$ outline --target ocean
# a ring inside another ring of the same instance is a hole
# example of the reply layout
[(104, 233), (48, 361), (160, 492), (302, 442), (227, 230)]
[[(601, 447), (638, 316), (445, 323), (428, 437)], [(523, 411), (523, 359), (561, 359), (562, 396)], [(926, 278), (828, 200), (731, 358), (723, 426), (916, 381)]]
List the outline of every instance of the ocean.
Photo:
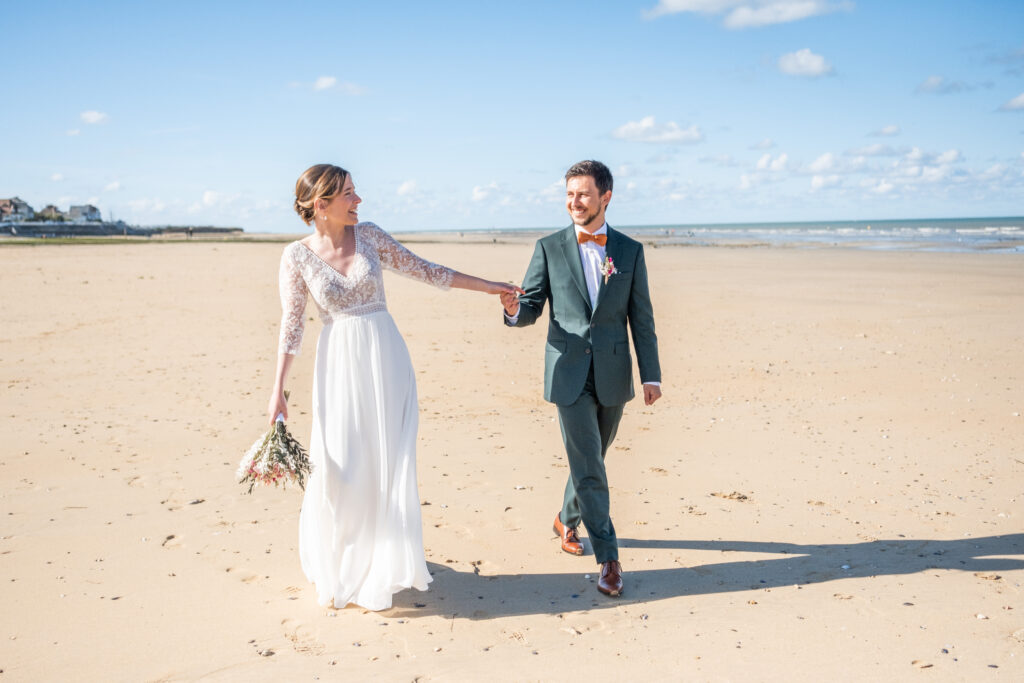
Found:
[(663, 244), (702, 246), (818, 248), (825, 247), (843, 247), (863, 249), (956, 252), (991, 251), (1024, 253), (1024, 217), (993, 217), (989, 218), (959, 218), (896, 220), (771, 223), (693, 224), (643, 226), (617, 226), (622, 231), (638, 239), (651, 239)]

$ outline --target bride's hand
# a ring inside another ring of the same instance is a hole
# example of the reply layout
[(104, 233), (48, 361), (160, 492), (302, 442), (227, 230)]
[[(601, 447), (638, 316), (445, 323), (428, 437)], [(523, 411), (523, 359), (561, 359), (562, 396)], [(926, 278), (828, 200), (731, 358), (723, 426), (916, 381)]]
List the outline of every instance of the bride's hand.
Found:
[(507, 283), (491, 281), (487, 283), (486, 293), (499, 295), (504, 294), (525, 294), (525, 291), (518, 286)]
[(288, 420), (288, 415), (286, 399), (283, 391), (275, 391), (271, 396), (268, 406), (268, 420), (272, 425), (275, 421), (278, 414), (283, 414), (285, 420)]

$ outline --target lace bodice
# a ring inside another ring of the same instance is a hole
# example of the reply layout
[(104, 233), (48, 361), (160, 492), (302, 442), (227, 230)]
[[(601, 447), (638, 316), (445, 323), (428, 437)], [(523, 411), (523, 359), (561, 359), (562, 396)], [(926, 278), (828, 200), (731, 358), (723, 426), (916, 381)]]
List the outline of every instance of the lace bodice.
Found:
[(279, 353), (297, 354), (301, 348), (307, 293), (311, 295), (325, 324), (339, 318), (387, 310), (382, 273), (385, 268), (443, 289), (450, 288), (454, 271), (418, 257), (373, 223), (366, 222), (355, 225), (355, 254), (350, 264), (348, 275), (342, 275), (303, 243), (297, 241), (287, 245), (282, 256), (279, 274), (280, 294), (283, 312), (280, 330)]

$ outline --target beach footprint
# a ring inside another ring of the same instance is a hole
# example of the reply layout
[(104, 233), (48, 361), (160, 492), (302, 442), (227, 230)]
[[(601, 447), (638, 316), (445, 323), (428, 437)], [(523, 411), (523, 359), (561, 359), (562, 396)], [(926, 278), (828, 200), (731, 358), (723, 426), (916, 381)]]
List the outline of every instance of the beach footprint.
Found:
[(243, 583), (247, 584), (251, 584), (259, 580), (259, 575), (255, 573), (242, 569), (232, 568), (234, 567), (227, 567), (224, 572), (232, 574), (237, 579)]
[(285, 636), (292, 644), (294, 650), (298, 653), (308, 655), (321, 655), (325, 650), (325, 645), (319, 641), (316, 637), (315, 631), (307, 625), (292, 619), (285, 619), (281, 623)]

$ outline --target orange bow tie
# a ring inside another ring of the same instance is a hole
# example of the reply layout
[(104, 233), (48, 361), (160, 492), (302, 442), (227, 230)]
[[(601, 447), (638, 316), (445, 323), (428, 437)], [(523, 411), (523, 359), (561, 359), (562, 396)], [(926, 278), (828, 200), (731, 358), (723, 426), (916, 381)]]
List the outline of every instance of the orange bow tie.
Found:
[(597, 235), (589, 233), (585, 231), (578, 231), (577, 236), (578, 244), (583, 244), (589, 241), (596, 242), (599, 246), (604, 247), (607, 242), (607, 234), (599, 234)]

